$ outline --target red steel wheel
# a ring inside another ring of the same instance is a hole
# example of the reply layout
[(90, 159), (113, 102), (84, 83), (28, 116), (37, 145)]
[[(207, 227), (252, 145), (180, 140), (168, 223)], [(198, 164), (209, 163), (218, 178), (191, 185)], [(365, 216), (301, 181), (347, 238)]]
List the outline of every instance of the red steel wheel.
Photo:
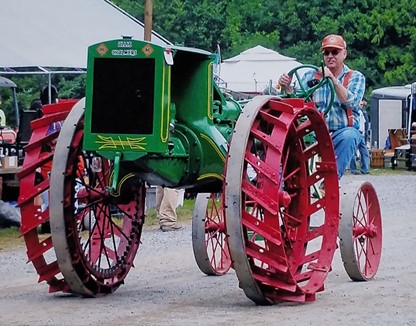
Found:
[(59, 128), (51, 128), (54, 124), (58, 124), (66, 119), (69, 112), (77, 101), (62, 101), (58, 104), (43, 106), (43, 117), (31, 123), (32, 133), (29, 143), (25, 148), (25, 155), (22, 169), (18, 175), (20, 182), (20, 193), (18, 201), (21, 213), (21, 223), (20, 232), (24, 239), (27, 250), (28, 259), (34, 266), (39, 276), (38, 282), (46, 281), (49, 286), (49, 292), (63, 291), (66, 292), (70, 290), (67, 284), (60, 273), (59, 267), (53, 247), (52, 238), (50, 234), (41, 234), (41, 226), (49, 222), (49, 209), (43, 209), (41, 200), (42, 195), (47, 198), (49, 197), (49, 178), (41, 179), (41, 171), (50, 171), (54, 154), (54, 152), (45, 150), (45, 144), (55, 141), (59, 134)]
[[(339, 216), (339, 187), (332, 141), (324, 121), (312, 102), (306, 104), (303, 99), (283, 99), (266, 96), (258, 96), (246, 105), (236, 124), (230, 144), (226, 169), (225, 193), (226, 223), (232, 261), (241, 287), (249, 298), (258, 304), (270, 304), (288, 301), (299, 302), (314, 301), (316, 292), (323, 290), (326, 277), (330, 270), (337, 240)], [(312, 193), (323, 182), (327, 194), (318, 199), (312, 198)], [(314, 167), (310, 168), (310, 162), (314, 162)]]
[(231, 266), (231, 259), (228, 244), (228, 237), (226, 233), (224, 216), (223, 195), (216, 193), (199, 193), (196, 199), (192, 222), (192, 240), (193, 250), (196, 262), (200, 270), (207, 275), (223, 275), (228, 272)]
[(133, 264), (134, 257), (139, 246), (142, 228), (144, 222), (145, 188), (143, 183), (132, 175), (120, 177), (120, 193), (111, 193), (112, 162), (101, 157), (94, 153), (88, 153), (82, 150), (84, 100), (80, 100), (74, 107), (63, 125), (56, 148), (53, 165), (51, 177), (50, 221), (53, 241), (59, 268), (71, 292), (85, 296), (94, 296), (110, 293), (116, 290), (123, 282)]
[(381, 258), (382, 244), (382, 227), (381, 212), (377, 194), (372, 184), (368, 182), (361, 183), (353, 183), (346, 185), (342, 192), (341, 205), (341, 218), (339, 230), (340, 246), (341, 255), (345, 269), (350, 278), (355, 281), (365, 281), (370, 280), (374, 277), (378, 270)]

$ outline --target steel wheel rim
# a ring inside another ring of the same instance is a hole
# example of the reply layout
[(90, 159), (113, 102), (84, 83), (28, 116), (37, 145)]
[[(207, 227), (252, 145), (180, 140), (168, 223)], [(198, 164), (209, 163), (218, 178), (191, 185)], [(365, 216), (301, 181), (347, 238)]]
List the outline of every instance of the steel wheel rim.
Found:
[(213, 275), (218, 276), (226, 274), (231, 266), (231, 259), (228, 244), (228, 237), (226, 233), (225, 226), (223, 200), (222, 194), (210, 193), (199, 193), (196, 199), (192, 222), (192, 241), (194, 256), (197, 264), (200, 270), (207, 275)]
[[(89, 157), (82, 149), (83, 128), (82, 123), (84, 107), (84, 101), (79, 101), (66, 119), (59, 137), (55, 154), (61, 160), (54, 160), (51, 176), (51, 197), (50, 202), (52, 238), (60, 270), (73, 293), (85, 296), (94, 296), (113, 292), (122, 284), (130, 269), (140, 241), (141, 231), (144, 220), (144, 190), (143, 185), (138, 189), (135, 200), (122, 205), (116, 205), (118, 211), (123, 214), (121, 225), (115, 222), (114, 214), (110, 209), (113, 205), (107, 201), (108, 197), (105, 192), (110, 180), (110, 167), (107, 160), (102, 160), (101, 172), (93, 173), (89, 164)], [(88, 172), (88, 179), (79, 176), (83, 173), (79, 167), (81, 155)], [(89, 221), (89, 228), (83, 232), (83, 224), (85, 220)], [(81, 207), (80, 201), (85, 201), (85, 207)], [(81, 192), (85, 198), (81, 199)]]
[(372, 184), (368, 182), (361, 183), (352, 183), (346, 186), (342, 193), (341, 208), (341, 217), (339, 233), (341, 255), (345, 269), (350, 278), (355, 281), (367, 281), (373, 279), (378, 270), (381, 258), (382, 244), (382, 227), (381, 212), (377, 194)]
[[(245, 294), (257, 304), (268, 304), (286, 301), (314, 301), (316, 291), (322, 290), (324, 280), (330, 268), (335, 248), (339, 214), (339, 198), (335, 159), (331, 140), (324, 122), (312, 105), (307, 105), (300, 99), (282, 101), (268, 97), (260, 96), (252, 100), (245, 108), (237, 123), (231, 142), (226, 171), (226, 222), (233, 265)], [(264, 159), (257, 159), (252, 155), (247, 154), (245, 150), (254, 144), (251, 138), (265, 145), (272, 137), (273, 143), (263, 146), (268, 148)], [(316, 201), (311, 200), (312, 186), (324, 180), (326, 189), (330, 195)], [(258, 176), (264, 177), (264, 186), (250, 184), (247, 170), (248, 162), (255, 169)], [(314, 230), (310, 230), (310, 212), (325, 214), (325, 222)], [(315, 254), (308, 251), (306, 243), (310, 239), (321, 238), (321, 250)], [(309, 148), (300, 147), (305, 135), (315, 132), (318, 141)], [(288, 212), (297, 205), (303, 205), (308, 213), (294, 210), (300, 216), (301, 222), (296, 222), (295, 216), (279, 211), (279, 206)], [(270, 135), (263, 135), (258, 120), (259, 115), (261, 120), (274, 121)], [(322, 156), (322, 162), (317, 163), (317, 172), (309, 172), (308, 165), (310, 160), (318, 154)], [(280, 184), (278, 171), (271, 168), (274, 163), (283, 165), (284, 182)], [(287, 135), (297, 137), (296, 149), (290, 154)], [(302, 162), (290, 172), (288, 162), (296, 161), (297, 152)], [(286, 136), (282, 138), (273, 138), (273, 133), (280, 128), (285, 129)], [(297, 186), (289, 183), (297, 182), (302, 186), (295, 197), (291, 192)], [(280, 116), (277, 120), (270, 116), (279, 111)], [(244, 198), (255, 197), (254, 204)], [(303, 271), (307, 262), (311, 272)], [(273, 216), (279, 216), (279, 224), (272, 224), (276, 222)], [(305, 123), (299, 122), (302, 117), (308, 118)], [(279, 230), (282, 226), (286, 228), (286, 233)], [(246, 153), (242, 164), (241, 153)], [(293, 246), (288, 251), (284, 246)], [(295, 175), (299, 175), (299, 180), (295, 181)], [(285, 153), (279, 158), (279, 151)], [(262, 244), (257, 240), (263, 238)], [(249, 135), (246, 130), (251, 130)]]

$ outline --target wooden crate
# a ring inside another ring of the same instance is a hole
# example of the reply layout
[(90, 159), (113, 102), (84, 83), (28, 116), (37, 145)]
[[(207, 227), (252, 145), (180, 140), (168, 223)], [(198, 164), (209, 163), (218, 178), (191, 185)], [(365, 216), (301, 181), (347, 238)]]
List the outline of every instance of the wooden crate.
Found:
[(383, 168), (384, 166), (384, 155), (385, 151), (381, 149), (372, 149), (371, 152), (371, 162), (370, 164), (372, 168)]

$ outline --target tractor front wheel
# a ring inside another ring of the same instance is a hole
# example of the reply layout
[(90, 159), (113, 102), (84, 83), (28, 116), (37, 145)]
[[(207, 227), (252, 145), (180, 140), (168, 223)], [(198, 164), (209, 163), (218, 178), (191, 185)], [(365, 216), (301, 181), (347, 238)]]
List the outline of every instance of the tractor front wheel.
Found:
[(377, 194), (372, 184), (368, 182), (362, 183), (353, 183), (346, 185), (342, 192), (341, 205), (341, 218), (339, 232), (341, 257), (343, 261), (345, 269), (350, 278), (355, 281), (366, 281), (372, 279), (377, 273), (381, 257), (382, 245), (382, 227), (381, 212)]
[(194, 256), (197, 264), (200, 270), (207, 275), (223, 275), (228, 272), (231, 266), (231, 259), (228, 244), (228, 237), (226, 233), (225, 224), (223, 198), (223, 193), (199, 193), (196, 199), (192, 222), (192, 240)]

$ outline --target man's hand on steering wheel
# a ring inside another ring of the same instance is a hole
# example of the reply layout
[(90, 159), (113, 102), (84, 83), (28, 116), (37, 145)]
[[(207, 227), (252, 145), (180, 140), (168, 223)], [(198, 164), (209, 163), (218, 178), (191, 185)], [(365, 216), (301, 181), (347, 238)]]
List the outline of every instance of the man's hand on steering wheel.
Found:
[[(282, 89), (282, 97), (291, 97), (302, 98), (306, 101), (313, 101), (312, 96), (315, 91), (324, 86), (328, 84), (330, 88), (330, 98), (327, 106), (323, 111), (325, 115), (332, 106), (335, 98), (335, 92), (333, 80), (335, 78), (327, 67), (318, 68), (317, 66), (305, 64), (297, 67), (293, 69), (287, 74), (283, 74), (279, 79), (279, 84), (283, 86)], [(319, 74), (324, 78), (309, 80), (306, 86), (303, 84), (298, 71), (302, 69), (312, 69), (321, 73)], [(290, 86), (293, 78), (294, 75), (298, 84), (301, 89), (292, 90)]]

